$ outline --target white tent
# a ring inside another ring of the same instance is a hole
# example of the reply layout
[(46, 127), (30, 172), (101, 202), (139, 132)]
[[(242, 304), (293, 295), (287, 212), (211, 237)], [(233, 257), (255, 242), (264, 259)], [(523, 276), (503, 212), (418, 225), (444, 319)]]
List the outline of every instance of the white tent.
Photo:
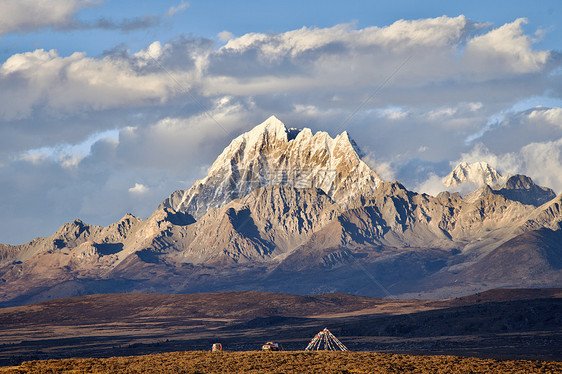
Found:
[(325, 350), (336, 351), (338, 350), (345, 351), (349, 350), (326, 328), (325, 329), (316, 334), (304, 351), (310, 351), (315, 350), (317, 351), (321, 349)]

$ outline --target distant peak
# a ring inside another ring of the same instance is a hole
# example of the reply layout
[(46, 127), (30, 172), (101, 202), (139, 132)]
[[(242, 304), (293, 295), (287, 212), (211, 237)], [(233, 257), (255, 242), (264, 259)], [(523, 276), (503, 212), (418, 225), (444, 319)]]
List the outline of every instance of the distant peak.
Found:
[(503, 185), (494, 188), (498, 193), (511, 200), (518, 201), (524, 204), (537, 206), (537, 207), (551, 200), (557, 196), (552, 189), (535, 184), (531, 178), (524, 175), (516, 174), (508, 178)]
[(533, 186), (535, 185), (535, 184), (530, 177), (523, 175), (519, 174), (515, 174), (517, 175), (510, 176), (505, 183), (504, 187), (510, 189), (529, 189)]
[(469, 164), (464, 161), (459, 163), (455, 169), (475, 169), (486, 170), (491, 169), (493, 170), (489, 164), (487, 162), (481, 161), (476, 162)]
[(468, 164), (467, 162), (463, 161), (458, 164), (451, 172), (448, 176), (443, 179), (443, 184), (448, 187), (456, 187), (465, 183), (480, 186), (487, 184), (488, 185), (494, 185), (500, 183), (504, 178), (500, 173), (490, 166), (487, 162), (481, 161)]

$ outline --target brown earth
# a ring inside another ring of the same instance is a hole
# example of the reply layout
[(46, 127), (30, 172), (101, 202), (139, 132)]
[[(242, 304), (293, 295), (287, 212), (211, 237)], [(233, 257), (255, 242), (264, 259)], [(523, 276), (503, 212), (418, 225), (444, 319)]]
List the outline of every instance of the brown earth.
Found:
[(302, 350), (319, 329), (327, 327), (351, 350), (428, 355), (451, 355), (501, 359), (562, 360), (562, 289), (503, 289), (489, 291), (466, 297), (446, 300), (403, 300), (379, 299), (341, 294), (305, 296), (256, 292), (234, 292), (180, 295), (148, 294), (103, 294), (61, 299), (24, 306), (0, 309), (0, 365), (16, 365), (24, 361), (80, 357), (102, 357), (138, 355), (180, 351), (200, 351), (210, 349), (211, 344), (218, 341), (229, 351), (246, 351), (258, 349), (266, 340), (276, 340), (287, 350)]
[(508, 361), (488, 359), (466, 358), (451, 356), (422, 356), (358, 352), (239, 352), (226, 352), (216, 353), (200, 352), (178, 352), (153, 355), (122, 357), (55, 360), (25, 362), (18, 366), (5, 368), (0, 368), (0, 373), (175, 373), (340, 373), (553, 373), (562, 371), (562, 362), (530, 361), (526, 360)]

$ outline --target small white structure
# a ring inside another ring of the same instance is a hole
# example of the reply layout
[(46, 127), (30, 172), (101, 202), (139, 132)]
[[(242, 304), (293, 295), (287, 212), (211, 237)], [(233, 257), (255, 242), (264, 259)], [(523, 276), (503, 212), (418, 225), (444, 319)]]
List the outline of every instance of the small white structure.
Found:
[(315, 350), (317, 351), (321, 349), (324, 350), (335, 351), (339, 350), (344, 351), (349, 351), (328, 329), (324, 328), (325, 329), (316, 334), (304, 351), (311, 351)]
[(265, 351), (278, 351), (280, 350), (279, 345), (278, 343), (272, 342), (267, 342), (262, 346), (262, 350)]

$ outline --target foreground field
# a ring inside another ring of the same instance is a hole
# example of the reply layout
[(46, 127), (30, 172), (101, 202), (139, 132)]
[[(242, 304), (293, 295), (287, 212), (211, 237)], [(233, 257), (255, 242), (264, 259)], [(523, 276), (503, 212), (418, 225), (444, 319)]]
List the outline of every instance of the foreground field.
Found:
[(562, 362), (530, 361), (519, 360), (515, 361), (506, 361), (487, 359), (467, 358), (452, 356), (422, 356), (357, 352), (252, 352), (226, 352), (216, 353), (200, 352), (179, 352), (140, 356), (101, 358), (53, 360), (24, 362), (20, 366), (0, 368), (0, 373), (170, 373), (323, 373), (540, 373), (551, 373), (562, 372)]

